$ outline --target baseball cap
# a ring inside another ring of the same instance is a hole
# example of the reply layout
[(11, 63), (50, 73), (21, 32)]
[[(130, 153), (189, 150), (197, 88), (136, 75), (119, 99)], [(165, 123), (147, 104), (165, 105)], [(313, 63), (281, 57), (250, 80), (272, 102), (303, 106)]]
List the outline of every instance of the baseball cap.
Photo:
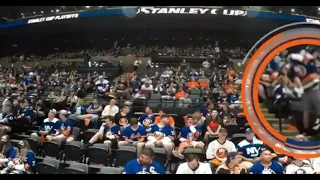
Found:
[(227, 158), (226, 162), (230, 162), (231, 158), (235, 158), (238, 154), (237, 152), (230, 152), (227, 154)]
[(250, 128), (248, 128), (244, 131), (247, 133), (254, 133), (252, 129)]

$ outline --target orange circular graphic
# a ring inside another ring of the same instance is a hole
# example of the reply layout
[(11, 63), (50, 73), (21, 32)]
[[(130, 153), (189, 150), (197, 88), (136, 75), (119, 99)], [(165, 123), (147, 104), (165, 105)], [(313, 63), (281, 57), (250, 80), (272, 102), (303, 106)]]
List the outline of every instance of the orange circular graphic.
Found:
[(303, 23), (293, 23), (295, 24), (286, 25), (271, 32), (257, 42), (249, 52), (247, 56), (252, 53), (251, 52), (260, 42), (265, 41), (263, 43), (248, 61), (246, 69), (243, 76), (242, 90), (241, 94), (243, 107), (248, 122), (255, 133), (264, 143), (279, 153), (298, 158), (314, 158), (320, 156), (320, 141), (312, 142), (298, 142), (284, 136), (273, 128), (266, 119), (261, 109), (258, 98), (258, 87), (260, 79), (265, 69), (269, 63), (278, 53), (291, 47), (302, 45), (315, 45), (320, 46), (320, 26), (315, 24)]

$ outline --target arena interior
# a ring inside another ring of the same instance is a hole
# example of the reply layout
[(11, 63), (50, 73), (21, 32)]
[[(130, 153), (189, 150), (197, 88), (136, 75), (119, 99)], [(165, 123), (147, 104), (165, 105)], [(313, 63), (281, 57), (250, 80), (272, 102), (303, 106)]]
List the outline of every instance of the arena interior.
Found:
[[(246, 67), (245, 58), (252, 46), (267, 33), (283, 25), (297, 22), (320, 23), (317, 17), (301, 15), (296, 8), (278, 8), (277, 12), (267, 11), (262, 7), (255, 9), (248, 7), (165, 7), (84, 7), (72, 8), (65, 6), (47, 7), (45, 12), (38, 8), (22, 13), (23, 17), (0, 24), (0, 64), (0, 94), (2, 111), (0, 115), (0, 174), (315, 174), (320, 172), (320, 162), (318, 158), (302, 159), (284, 155), (275, 151), (260, 140), (248, 123), (243, 111), (241, 92), (243, 73)], [(316, 47), (304, 46), (283, 52), (272, 60), (259, 84), (259, 102), (265, 117), (271, 126), (286, 137), (301, 141), (317, 139), (319, 126), (318, 111), (312, 111), (309, 116), (309, 126), (304, 126), (304, 111), (293, 104), (305, 103), (302, 87), (292, 87), (290, 96), (282, 81), (294, 66), (289, 62), (295, 53), (307, 56), (318, 64), (320, 48)], [(289, 77), (303, 79), (300, 71)], [(308, 74), (309, 66), (305, 65)], [(314, 88), (319, 89), (317, 82)]]

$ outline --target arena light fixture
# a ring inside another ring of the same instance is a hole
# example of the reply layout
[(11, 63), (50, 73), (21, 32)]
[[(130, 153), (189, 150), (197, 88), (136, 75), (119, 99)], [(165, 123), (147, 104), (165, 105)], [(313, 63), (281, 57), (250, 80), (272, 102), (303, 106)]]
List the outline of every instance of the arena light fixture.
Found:
[(42, 15), (44, 12), (45, 11), (41, 11)]
[(291, 9), (291, 12), (295, 12), (295, 9)]
[(55, 10), (51, 10), (52, 14), (54, 11)]
[(320, 7), (318, 7), (318, 11), (320, 11)]
[(56, 12), (59, 12), (59, 9), (56, 9)]
[(33, 14), (36, 14), (36, 12), (33, 12)]
[(85, 6), (86, 8), (90, 8), (90, 6)]

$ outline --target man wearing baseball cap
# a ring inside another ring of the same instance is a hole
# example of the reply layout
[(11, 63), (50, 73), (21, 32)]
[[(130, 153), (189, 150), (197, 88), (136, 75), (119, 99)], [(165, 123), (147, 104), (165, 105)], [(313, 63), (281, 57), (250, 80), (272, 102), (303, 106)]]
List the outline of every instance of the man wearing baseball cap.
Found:
[(30, 135), (36, 138), (40, 138), (38, 137), (40, 136), (44, 137), (48, 135), (52, 135), (56, 134), (59, 131), (60, 127), (59, 119), (55, 118), (57, 111), (55, 109), (51, 109), (48, 114), (48, 118), (45, 119), (40, 127), (39, 132), (37, 133), (33, 133)]
[(262, 149), (265, 149), (263, 142), (254, 137), (256, 136), (251, 128), (247, 128), (245, 132), (245, 139), (238, 143), (236, 147), (238, 151), (238, 152), (241, 156), (242, 159), (241, 166), (247, 169), (250, 169), (253, 164), (254, 163), (260, 160), (260, 154)]
[(240, 166), (239, 165), (241, 161), (241, 155), (240, 155), (236, 152), (229, 152), (227, 155), (225, 163), (219, 166), (216, 171), (216, 174), (247, 174), (247, 173), (246, 169), (245, 169)]
[(236, 152), (236, 148), (233, 142), (227, 140), (227, 131), (225, 128), (221, 128), (218, 133), (218, 139), (215, 140), (209, 143), (206, 153), (207, 160), (208, 159), (210, 159), (212, 164), (217, 167), (218, 166), (222, 164), (226, 161), (227, 155), (230, 152)]

